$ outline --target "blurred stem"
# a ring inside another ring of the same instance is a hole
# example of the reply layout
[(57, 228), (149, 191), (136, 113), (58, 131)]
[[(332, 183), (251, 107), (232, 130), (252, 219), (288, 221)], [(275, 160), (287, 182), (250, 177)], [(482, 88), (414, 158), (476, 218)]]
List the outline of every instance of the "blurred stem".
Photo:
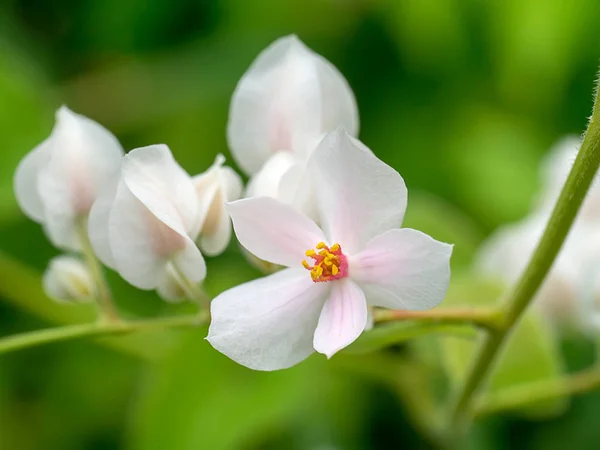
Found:
[(502, 311), (497, 309), (485, 308), (450, 308), (448, 309), (435, 309), (423, 311), (392, 310), (384, 309), (376, 309), (374, 312), (374, 322), (379, 323), (407, 320), (414, 320), (452, 324), (457, 323), (469, 323), (486, 329), (497, 330), (501, 329), (502, 325)]
[(120, 335), (165, 329), (194, 327), (209, 323), (208, 313), (204, 312), (198, 315), (191, 315), (132, 321), (103, 321), (86, 324), (73, 325), (24, 333), (0, 339), (0, 355), (14, 351), (41, 345), (88, 337), (98, 337)]
[(97, 295), (96, 298), (100, 315), (99, 317), (101, 321), (112, 322), (119, 321), (119, 315), (113, 303), (109, 287), (105, 279), (102, 267), (95, 254), (88, 235), (87, 220), (81, 217), (77, 224), (77, 231), (80, 243), (85, 260), (88, 267), (95, 286)]
[(579, 152), (560, 195), (544, 232), (526, 268), (507, 298), (503, 327), (499, 330), (490, 332), (475, 357), (474, 363), (459, 393), (451, 414), (449, 429), (461, 433), (469, 424), (473, 398), (486, 380), (507, 337), (533, 298), (552, 265), (571, 227), (600, 164), (600, 120), (598, 94), (597, 91), (591, 118)]
[(595, 389), (600, 388), (600, 365), (590, 369), (556, 380), (547, 380), (542, 382), (527, 384), (507, 389), (496, 394), (488, 396), (481, 401), (475, 409), (475, 417), (481, 417), (508, 411), (517, 410), (533, 404), (546, 401), (577, 394), (585, 393)]
[(199, 285), (191, 281), (178, 266), (176, 263), (172, 263), (174, 269), (181, 281), (183, 285), (184, 289), (187, 294), (189, 298), (188, 299), (196, 302), (199, 304), (200, 308), (209, 312), (211, 299), (202, 289)]

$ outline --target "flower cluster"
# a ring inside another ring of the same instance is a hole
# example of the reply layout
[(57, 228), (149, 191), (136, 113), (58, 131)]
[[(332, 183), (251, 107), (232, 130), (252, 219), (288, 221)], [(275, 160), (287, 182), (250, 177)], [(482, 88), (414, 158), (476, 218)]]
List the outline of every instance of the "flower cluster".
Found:
[[(573, 226), (548, 276), (540, 288), (535, 303), (549, 320), (558, 325), (581, 326), (600, 325), (600, 284), (597, 280), (600, 266), (600, 186), (596, 181), (590, 188)], [(513, 284), (522, 272), (542, 235), (543, 231), (577, 154), (580, 144), (580, 138), (568, 136), (556, 143), (543, 163), (541, 172), (542, 190), (530, 214), (520, 222), (502, 227), (493, 234), (483, 246), (476, 264), (479, 271), (484, 275), (498, 278), (507, 284)]]
[[(204, 256), (218, 256), (228, 245), (234, 228), (239, 244), (256, 260), (283, 270), (223, 292), (212, 301), (208, 341), (218, 350), (243, 365), (257, 370), (276, 370), (296, 364), (315, 351), (331, 356), (351, 343), (372, 324), (372, 307), (414, 310), (433, 308), (443, 300), (449, 283), (452, 246), (437, 241), (418, 231), (401, 227), (407, 203), (407, 189), (401, 176), (358, 140), (358, 113), (355, 98), (346, 80), (332, 64), (306, 47), (295, 35), (279, 39), (261, 53), (238, 84), (231, 103), (227, 137), (234, 160), (251, 179), (244, 191), (240, 176), (224, 164), (221, 154), (205, 173), (192, 177), (176, 162), (168, 146), (161, 144), (134, 149), (125, 154), (115, 137), (102, 126), (63, 107), (58, 111), (56, 125), (50, 137), (23, 159), (15, 178), (15, 193), (24, 213), (42, 224), (53, 244), (69, 252), (91, 252), (136, 288), (154, 290), (169, 302), (192, 297), (207, 273)], [(43, 280), (49, 297), (82, 302), (97, 296), (94, 275), (77, 257), (62, 256), (52, 261)]]

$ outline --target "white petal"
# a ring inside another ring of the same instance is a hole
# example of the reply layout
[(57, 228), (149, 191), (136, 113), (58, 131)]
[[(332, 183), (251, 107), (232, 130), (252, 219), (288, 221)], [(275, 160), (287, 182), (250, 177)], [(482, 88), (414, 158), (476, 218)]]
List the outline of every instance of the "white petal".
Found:
[(363, 249), (368, 240), (390, 229), (399, 228), (402, 222), (407, 202), (407, 191), (403, 180), (399, 173), (374, 156), (363, 144), (352, 138), (344, 131), (340, 129), (335, 132), (328, 134), (313, 154), (309, 162), (309, 169), (313, 176), (323, 230), (330, 240), (341, 245), (346, 254), (352, 254)]
[(228, 213), (223, 202), (218, 200), (223, 199), (220, 194), (214, 203), (216, 206), (211, 223), (211, 227), (203, 230), (199, 240), (199, 245), (202, 250), (202, 252), (208, 256), (216, 256), (222, 253), (227, 247), (230, 241), (232, 233), (232, 224)]
[(312, 340), (319, 316), (329, 289), (328, 283), (313, 283), (305, 271), (298, 269), (287, 269), (275, 274), (237, 286), (217, 296), (211, 303), (211, 312), (212, 320), (207, 338), (213, 347), (235, 361), (247, 367), (258, 370), (277, 370), (292, 366), (303, 360), (313, 352)]
[(172, 259), (172, 264), (191, 282), (198, 283), (204, 280), (207, 271), (204, 259), (200, 251), (192, 240), (186, 236), (185, 239), (185, 247), (181, 251), (176, 253)]
[(117, 140), (111, 133), (96, 122), (62, 107), (57, 112), (56, 124), (51, 136), (52, 148), (50, 160), (39, 172), (38, 186), (39, 194), (45, 209), (45, 225), (50, 238), (54, 244), (62, 248), (73, 249), (79, 248), (75, 234), (75, 220), (88, 214), (93, 203), (107, 183), (112, 181), (120, 166), (123, 150)]
[(43, 276), (42, 282), (45, 293), (51, 298), (58, 301), (69, 302), (87, 302), (93, 300), (95, 293), (94, 283), (87, 267), (81, 260), (73, 257), (63, 255), (53, 258), (50, 262)]
[(313, 151), (314, 137), (343, 125), (354, 136), (358, 131), (358, 114), (354, 96), (345, 79), (332, 64), (306, 47), (296, 36), (288, 36), (277, 40), (259, 55), (237, 85), (231, 102), (227, 135), (232, 154), (242, 169), (250, 174), (256, 173), (273, 153), (283, 149), (305, 155)]
[(356, 340), (365, 329), (368, 319), (368, 308), (363, 291), (351, 280), (347, 278), (333, 282), (329, 298), (326, 302), (320, 315), (317, 328), (315, 332), (313, 344), (316, 351), (324, 354), (329, 358)]
[(439, 304), (445, 296), (450, 278), (450, 258), (452, 251), (452, 245), (442, 243), (421, 232), (405, 228), (385, 232), (369, 241), (364, 251), (352, 257), (349, 263), (350, 276), (364, 289), (368, 302), (372, 305), (411, 310), (429, 309)]
[(270, 157), (264, 165), (250, 180), (246, 189), (245, 197), (260, 197), (265, 196), (280, 199), (280, 185), (284, 176), (289, 169), (297, 164), (297, 158), (291, 152), (281, 151)]
[(36, 147), (21, 160), (15, 174), (14, 183), (14, 187), (15, 195), (20, 207), (26, 215), (36, 222), (44, 222), (44, 207), (39, 194), (38, 185), (38, 180), (39, 172), (50, 159), (52, 148), (52, 139), (48, 138)]
[(92, 246), (97, 257), (108, 267), (115, 269), (115, 261), (110, 247), (109, 234), (109, 222), (111, 210), (117, 194), (118, 180), (115, 180), (112, 186), (107, 187), (92, 206), (88, 219), (88, 233)]
[(155, 289), (166, 265), (177, 252), (185, 249), (188, 244), (189, 238), (178, 233), (156, 217), (130, 191), (122, 180), (119, 185), (113, 206), (110, 213), (109, 224), (109, 235), (110, 249), (113, 256), (116, 268), (123, 278), (133, 285), (141, 289)]
[(308, 249), (313, 249), (317, 244), (325, 239), (323, 233), (315, 223), (295, 210), (291, 207), (271, 198), (261, 197), (240, 200), (228, 203), (227, 208), (232, 219), (236, 235), (241, 244), (249, 251), (260, 259), (273, 263), (291, 267), (301, 267), (301, 261), (306, 258), (305, 253)]
[(168, 147), (161, 144), (135, 149), (128, 153), (123, 160), (122, 177), (129, 190), (158, 218), (171, 228), (183, 234), (189, 234), (197, 224), (198, 206), (195, 187), (191, 177), (185, 171), (174, 159)]
[(198, 230), (201, 234), (198, 241), (203, 253), (210, 256), (215, 256), (223, 252), (229, 243), (231, 236), (231, 222), (225, 207), (225, 202), (239, 199), (243, 188), (240, 176), (228, 167), (221, 167), (225, 160), (222, 155), (218, 155), (214, 164), (204, 173), (193, 178), (199, 201), (199, 208), (203, 217)]

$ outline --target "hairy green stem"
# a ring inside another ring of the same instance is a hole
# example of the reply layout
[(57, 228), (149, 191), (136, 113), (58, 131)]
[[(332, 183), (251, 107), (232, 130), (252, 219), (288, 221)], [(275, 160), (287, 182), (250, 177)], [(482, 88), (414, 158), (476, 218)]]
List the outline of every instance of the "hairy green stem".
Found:
[(538, 403), (559, 398), (591, 391), (600, 388), (600, 366), (599, 366), (556, 380), (548, 380), (540, 382), (527, 384), (507, 389), (496, 394), (491, 395), (481, 400), (475, 409), (474, 413), (477, 418), (504, 412), (517, 410)]
[(96, 290), (96, 298), (98, 305), (101, 320), (111, 322), (119, 321), (119, 315), (116, 308), (113, 303), (111, 293), (105, 278), (102, 267), (95, 254), (89, 238), (87, 227), (87, 222), (84, 218), (77, 222), (77, 232), (82, 251)]
[(502, 323), (502, 312), (496, 309), (480, 308), (436, 308), (431, 310), (419, 311), (376, 309), (374, 313), (374, 321), (377, 323), (382, 323), (395, 321), (412, 320), (435, 322), (442, 324), (469, 323), (482, 328), (493, 330), (501, 329)]
[(89, 337), (98, 337), (119, 335), (156, 330), (178, 328), (195, 327), (208, 323), (208, 315), (205, 311), (200, 314), (130, 321), (100, 321), (91, 323), (65, 326), (28, 332), (0, 339), (0, 355), (14, 351), (57, 342)]
[(458, 395), (451, 413), (450, 429), (459, 431), (464, 430), (471, 420), (470, 410), (474, 397), (486, 380), (509, 334), (518, 322), (522, 314), (532, 300), (551, 267), (570, 229), (600, 164), (600, 121), (598, 96), (596, 96), (593, 112), (579, 152), (560, 195), (544, 232), (526, 268), (507, 299), (503, 327), (498, 331), (493, 331), (489, 333), (475, 358), (474, 363)]

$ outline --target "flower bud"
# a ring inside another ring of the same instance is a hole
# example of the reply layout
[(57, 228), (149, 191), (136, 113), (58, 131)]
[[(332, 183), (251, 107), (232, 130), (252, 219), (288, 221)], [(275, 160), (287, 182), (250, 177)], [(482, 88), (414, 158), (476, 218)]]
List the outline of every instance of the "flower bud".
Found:
[(43, 276), (43, 289), (47, 296), (59, 302), (64, 302), (81, 303), (94, 301), (95, 293), (94, 283), (88, 268), (82, 261), (74, 257), (63, 255), (53, 258), (50, 262)]
[(77, 237), (76, 228), (77, 220), (87, 216), (92, 205), (106, 185), (113, 180), (120, 166), (123, 150), (116, 138), (107, 130), (97, 123), (81, 115), (74, 113), (64, 106), (56, 112), (56, 123), (50, 136), (27, 155), (20, 163), (15, 174), (14, 185), (16, 198), (23, 212), (33, 220), (42, 224), (52, 243), (60, 248), (77, 251), (80, 247)]
[(215, 256), (223, 252), (231, 239), (232, 230), (231, 222), (225, 206), (226, 202), (239, 199), (242, 191), (242, 182), (240, 176), (229, 167), (223, 166), (225, 159), (222, 155), (218, 155), (213, 165), (205, 172), (193, 178), (200, 204), (200, 208), (205, 214), (197, 241), (203, 253), (210, 256)]

